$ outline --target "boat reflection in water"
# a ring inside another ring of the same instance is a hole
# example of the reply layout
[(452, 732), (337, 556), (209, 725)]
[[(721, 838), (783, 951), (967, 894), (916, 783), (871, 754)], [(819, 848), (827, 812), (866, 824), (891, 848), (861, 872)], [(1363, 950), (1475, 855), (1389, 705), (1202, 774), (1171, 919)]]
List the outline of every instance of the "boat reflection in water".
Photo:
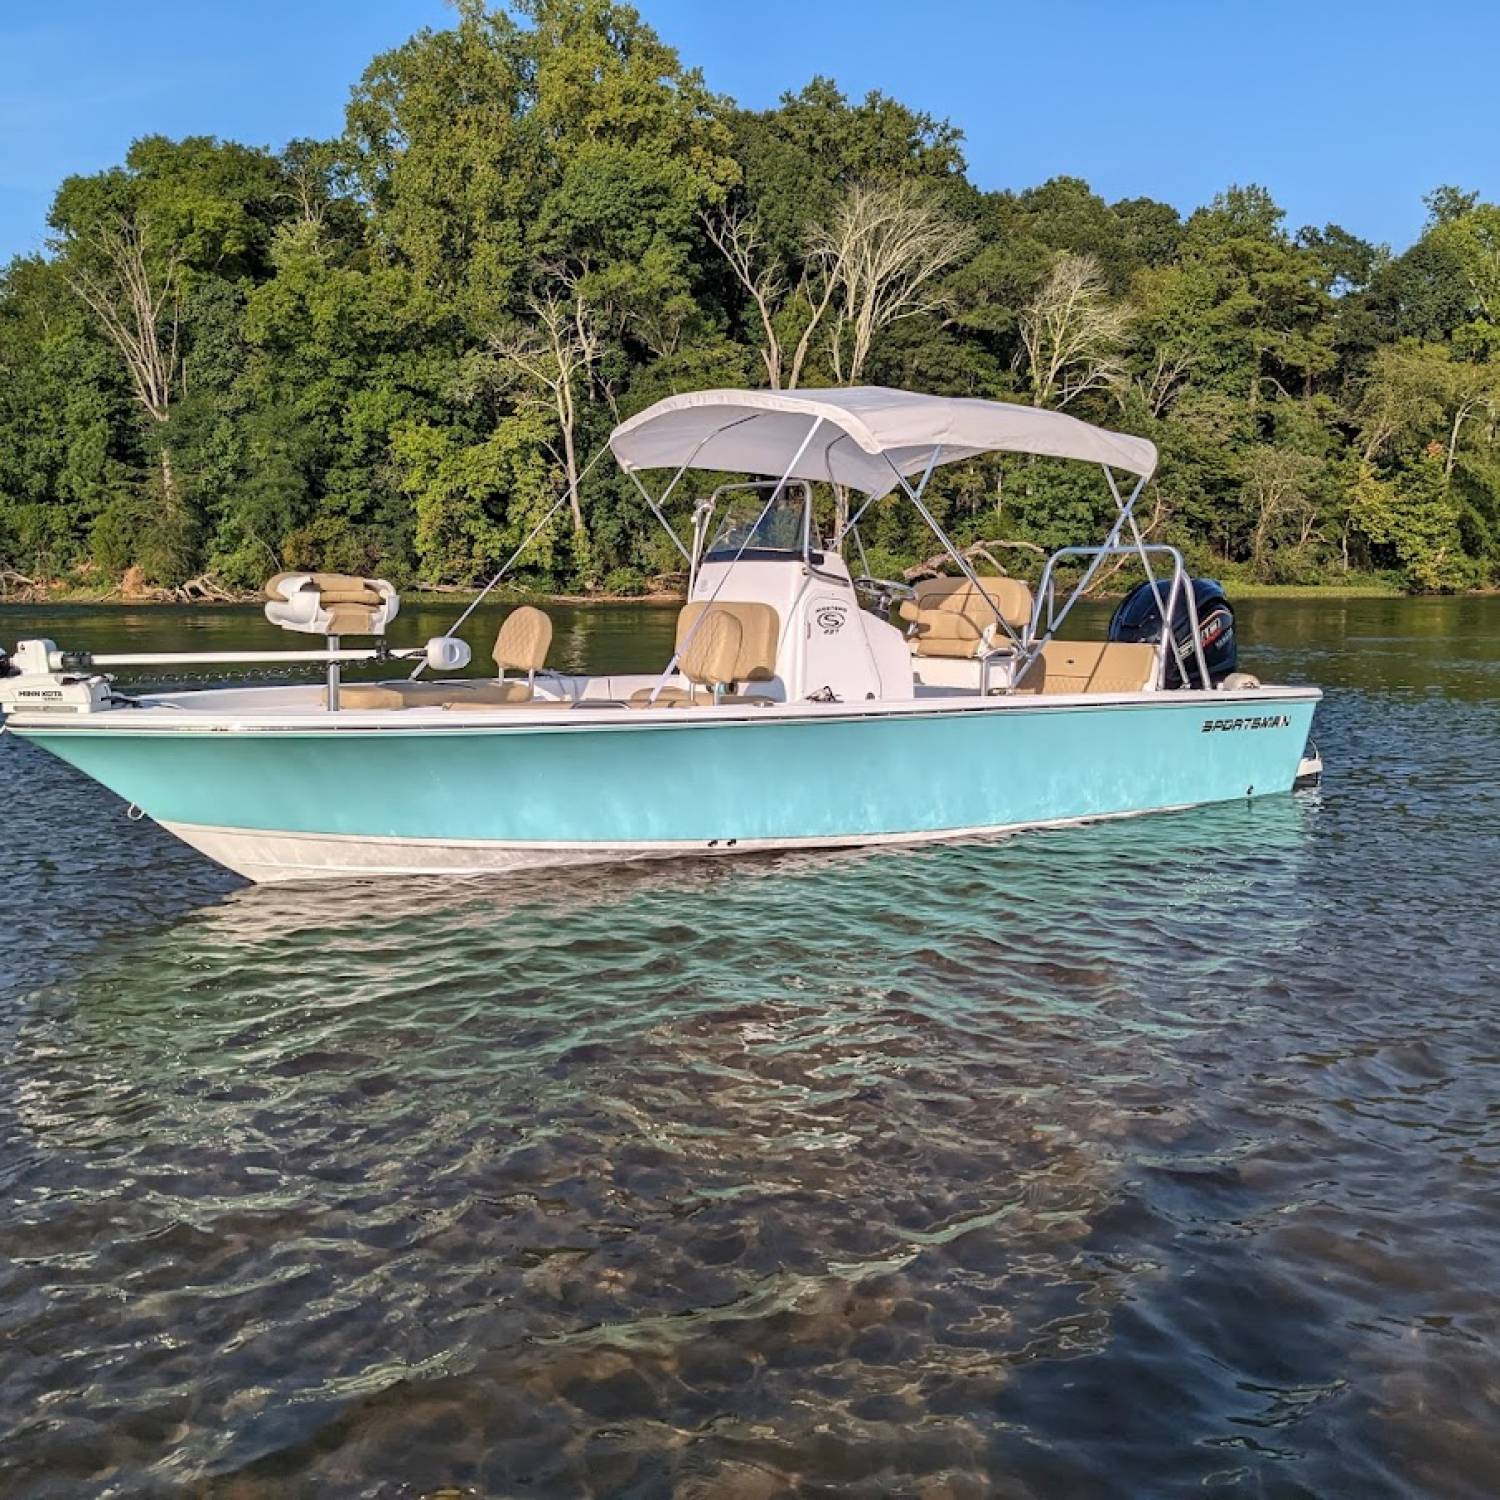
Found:
[[(516, 883), (395, 882), (356, 889), (256, 886), (98, 955), (69, 999), (39, 993), (3, 1069), (32, 1183), (8, 1296), (11, 1335), (32, 1350), (13, 1407), (49, 1396), (55, 1444), (124, 1490), (235, 1474), (247, 1495), (284, 1494), (285, 1475), (338, 1494), (373, 1475), (417, 1488), (472, 1484), (482, 1492), (774, 1494), (785, 1481), (970, 1493), (999, 1468), (1025, 1473), (1027, 1446), (1011, 1433), (1035, 1384), (1080, 1377), (1076, 1358), (1138, 1344), (1154, 1303), (1177, 1296), (1173, 1244), (1188, 1231), (1139, 1186), (1169, 1160), (1232, 1176), (1232, 1153), (1182, 1076), (1257, 1065), (1255, 1016), (1306, 926), (1301, 866), (1318, 799), (1303, 795), (951, 846), (556, 872)], [(1175, 1442), (1181, 1415), (1129, 1389), (1076, 1399), (1081, 1420), (1128, 1419)], [(1258, 1311), (1254, 1261), (1228, 1242), (1216, 1263)], [(1260, 915), (1265, 963), (1224, 939), (1249, 905)], [(1227, 1377), (1204, 1359), (1203, 1401), (1222, 1403)], [(137, 1438), (105, 1441), (125, 1414)]]

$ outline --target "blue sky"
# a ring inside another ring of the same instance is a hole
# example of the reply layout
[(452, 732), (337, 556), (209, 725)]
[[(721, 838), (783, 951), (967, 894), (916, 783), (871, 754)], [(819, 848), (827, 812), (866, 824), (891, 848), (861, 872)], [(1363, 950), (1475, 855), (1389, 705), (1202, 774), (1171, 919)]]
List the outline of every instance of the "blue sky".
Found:
[[(768, 105), (818, 71), (833, 75), (852, 96), (877, 87), (962, 126), (973, 179), (986, 187), (1025, 187), (1062, 172), (1083, 176), (1108, 198), (1149, 194), (1189, 209), (1232, 181), (1269, 185), (1295, 225), (1332, 220), (1356, 233), (1403, 247), (1422, 227), (1421, 193), (1448, 181), (1500, 196), (1500, 135), (1494, 108), (1500, 5), (1482, 0), (1299, 0), (838, 0), (640, 0), (639, 9), (712, 86), (752, 106)], [(41, 247), (49, 198), (62, 176), (115, 164), (138, 134), (210, 133), (263, 145), (337, 131), (348, 90), (371, 56), (425, 25), (446, 25), (451, 14), (439, 0), (0, 0), (0, 258)]]

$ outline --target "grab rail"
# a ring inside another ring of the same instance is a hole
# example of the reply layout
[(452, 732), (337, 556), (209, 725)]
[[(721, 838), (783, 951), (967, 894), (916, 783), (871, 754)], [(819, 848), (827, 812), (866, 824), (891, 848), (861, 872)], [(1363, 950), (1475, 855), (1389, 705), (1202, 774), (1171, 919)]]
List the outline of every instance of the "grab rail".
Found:
[[(1187, 666), (1172, 627), (1178, 601), (1188, 577), (1180, 549), (1166, 543), (1121, 545), (1075, 546), (1060, 548), (1048, 558), (1038, 588), (1026, 640), (1027, 649), (1021, 667), (1022, 673), (1070, 611), (1080, 590), (1076, 589), (1059, 613), (1055, 608), (1055, 566), (1061, 558), (1090, 557), (1097, 562), (1109, 556), (1138, 556), (1146, 566), (1163, 622), (1162, 639), (1158, 647), (1158, 682), (1165, 682), (1166, 651), (1170, 648), (1177, 662), (1180, 679), (1188, 684)], [(1211, 684), (1203, 648), (1195, 595), (1189, 586), (1185, 593), (1201, 687), (1207, 689)], [(1147, 554), (1164, 554), (1174, 566), (1167, 598), (1164, 604), (1150, 568)], [(1038, 640), (1044, 602), (1047, 610), (1047, 633)]]

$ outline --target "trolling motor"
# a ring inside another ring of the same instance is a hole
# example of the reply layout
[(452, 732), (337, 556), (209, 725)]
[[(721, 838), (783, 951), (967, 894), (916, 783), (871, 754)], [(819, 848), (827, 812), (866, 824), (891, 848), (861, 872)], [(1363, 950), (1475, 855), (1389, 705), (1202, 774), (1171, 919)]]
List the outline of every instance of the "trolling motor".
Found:
[(35, 712), (76, 714), (93, 712), (109, 706), (111, 695), (110, 679), (103, 675), (77, 669), (66, 661), (54, 642), (46, 639), (18, 642), (13, 658), (0, 648), (0, 713)]
[(391, 649), (382, 640), (370, 649), (329, 649), (302, 651), (276, 651), (127, 653), (67, 652), (50, 639), (19, 641), (12, 659), (0, 651), (0, 714), (19, 713), (84, 714), (110, 709), (131, 701), (114, 694), (111, 676), (97, 669), (117, 667), (201, 666), (211, 664), (258, 664), (325, 663), (333, 670), (342, 662), (418, 661), (437, 671), (459, 671), (470, 663), (470, 648), (461, 638), (447, 636), (431, 638), (422, 646)]

